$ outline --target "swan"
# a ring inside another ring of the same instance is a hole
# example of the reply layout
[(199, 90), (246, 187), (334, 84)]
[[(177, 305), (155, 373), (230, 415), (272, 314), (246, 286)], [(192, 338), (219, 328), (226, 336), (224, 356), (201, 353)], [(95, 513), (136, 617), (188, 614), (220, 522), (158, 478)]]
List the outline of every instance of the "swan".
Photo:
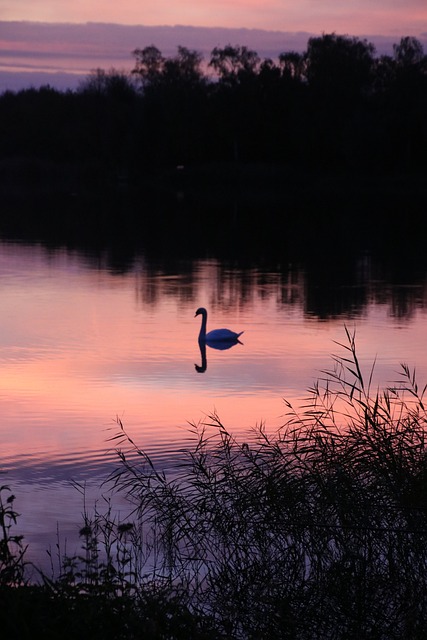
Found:
[(202, 314), (202, 321), (199, 336), (199, 342), (212, 343), (228, 343), (231, 347), (231, 343), (240, 342), (239, 338), (243, 333), (243, 331), (238, 333), (225, 328), (217, 329), (206, 332), (207, 320), (207, 310), (203, 307), (201, 307), (196, 310), (195, 317)]

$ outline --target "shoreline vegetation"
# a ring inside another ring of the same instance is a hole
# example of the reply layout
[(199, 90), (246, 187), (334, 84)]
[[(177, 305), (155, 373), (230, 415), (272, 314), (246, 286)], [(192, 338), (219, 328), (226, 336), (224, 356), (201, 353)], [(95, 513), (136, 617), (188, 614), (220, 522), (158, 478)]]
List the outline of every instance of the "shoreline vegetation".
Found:
[(322, 244), (327, 248), (344, 243), (368, 252), (397, 244), (403, 259), (426, 255), (421, 241), (426, 224), (427, 173), (427, 58), (418, 39), (406, 36), (394, 45), (393, 56), (377, 56), (373, 45), (366, 40), (333, 33), (309, 40), (305, 53), (281, 52), (277, 60), (261, 59), (256, 52), (236, 44), (214, 49), (208, 62), (196, 51), (179, 46), (176, 55), (167, 58), (153, 45), (133, 51), (135, 66), (132, 73), (97, 69), (76, 90), (61, 92), (49, 86), (0, 94), (0, 194), (2, 201), (0, 232), (4, 237), (74, 245), (119, 246), (181, 255), (218, 253), (272, 256), (273, 261), (296, 248), (313, 255)]
[(274, 434), (260, 423), (248, 442), (238, 442), (215, 414), (203, 424), (192, 425), (193, 445), (187, 449), (179, 472), (171, 477), (155, 467), (149, 457), (129, 437), (120, 420), (111, 441), (117, 448), (118, 468), (106, 482), (113, 498), (116, 491), (126, 495), (134, 509), (126, 523), (113, 518), (110, 505), (85, 512), (80, 532), (81, 555), (60, 558), (60, 575), (44, 576), (40, 571), (38, 584), (28, 582), (24, 540), (13, 532), (17, 525), (14, 497), (4, 485), (1, 491), (0, 589), (2, 634), (9, 639), (27, 639), (39, 633), (46, 637), (124, 639), (140, 638), (173, 639), (337, 638), (422, 639), (427, 631), (427, 505), (426, 497), (427, 459), (425, 389), (418, 386), (415, 374), (403, 363), (396, 380), (383, 390), (371, 387), (373, 370), (362, 372), (357, 356), (355, 335), (346, 330), (346, 341), (337, 345), (340, 352), (309, 391), (309, 397), (299, 409), (286, 402), (285, 424)]
[(127, 193), (144, 200), (170, 194), (205, 193), (208, 201), (213, 195), (220, 201), (244, 193), (280, 201), (285, 193), (297, 202), (316, 202), (317, 190), (333, 199), (336, 192), (354, 185), (354, 193), (379, 194), (385, 198), (399, 187), (423, 203), (425, 196), (427, 130), (425, 120), (427, 105), (427, 58), (418, 39), (405, 36), (393, 46), (393, 56), (377, 55), (373, 44), (366, 40), (332, 33), (309, 39), (305, 53), (281, 52), (276, 60), (261, 59), (256, 52), (238, 44), (213, 49), (208, 62), (197, 51), (178, 46), (176, 56), (164, 57), (154, 44), (132, 52), (136, 65), (131, 73), (97, 69), (75, 90), (62, 92), (49, 86), (15, 92), (7, 91), (0, 95), (0, 189), (10, 211), (21, 200), (31, 203), (32, 199), (55, 197), (63, 199)]

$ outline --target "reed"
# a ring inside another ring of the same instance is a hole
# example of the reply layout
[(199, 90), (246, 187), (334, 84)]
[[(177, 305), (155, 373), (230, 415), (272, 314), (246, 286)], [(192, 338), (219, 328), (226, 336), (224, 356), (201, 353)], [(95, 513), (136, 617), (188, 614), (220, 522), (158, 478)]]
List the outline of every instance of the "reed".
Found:
[(333, 366), (313, 385), (307, 403), (297, 411), (288, 402), (285, 424), (272, 435), (260, 424), (246, 443), (238, 442), (215, 414), (200, 425), (191, 425), (195, 443), (172, 478), (157, 470), (147, 454), (130, 439), (121, 422), (115, 438), (121, 465), (112, 478), (116, 490), (124, 491), (135, 506), (135, 527), (146, 532), (143, 542), (158, 549), (150, 571), (152, 578), (186, 594), (186, 605), (199, 614), (209, 614), (226, 638), (322, 638), (353, 637), (380, 638), (423, 637), (427, 629), (427, 599), (419, 595), (427, 593), (427, 501), (425, 490), (427, 481), (425, 389), (418, 389), (415, 375), (403, 364), (397, 380), (382, 391), (372, 388), (374, 366), (365, 377), (356, 352), (355, 336), (347, 330), (342, 355), (333, 356)]
[(23, 536), (15, 533), (13, 529), (17, 523), (17, 519), (19, 515), (15, 510), (14, 505), (15, 497), (12, 493), (9, 486), (5, 485), (0, 486), (0, 588), (11, 585), (16, 586), (22, 586), (25, 582), (24, 576), (26, 567), (25, 554), (27, 547), (24, 545)]
[[(81, 530), (82, 552), (71, 557), (61, 552), (59, 577), (44, 578), (44, 607), (54, 604), (62, 622), (79, 637), (128, 638), (147, 638), (308, 639), (372, 638), (379, 639), (425, 639), (427, 632), (427, 468), (425, 388), (419, 388), (414, 373), (403, 363), (395, 380), (383, 390), (374, 387), (375, 364), (365, 373), (357, 355), (355, 335), (347, 330), (338, 355), (332, 355), (332, 367), (322, 373), (299, 409), (286, 402), (284, 424), (272, 433), (262, 424), (255, 427), (246, 442), (239, 442), (214, 413), (202, 423), (190, 425), (194, 444), (185, 451), (179, 466), (170, 474), (158, 469), (147, 453), (133, 441), (120, 420), (111, 440), (117, 448), (119, 466), (109, 479), (110, 498), (91, 513), (85, 508)], [(112, 504), (115, 492), (125, 493), (134, 509), (130, 517), (122, 523), (113, 515)], [(15, 557), (9, 544), (6, 549), (5, 577)], [(9, 510), (9, 521), (17, 518), (11, 506), (0, 503), (3, 514)], [(18, 565), (23, 562), (22, 541), (18, 539)], [(11, 541), (11, 532), (3, 527), (3, 537)], [(19, 625), (17, 637), (27, 637)], [(19, 584), (20, 572), (12, 579)]]

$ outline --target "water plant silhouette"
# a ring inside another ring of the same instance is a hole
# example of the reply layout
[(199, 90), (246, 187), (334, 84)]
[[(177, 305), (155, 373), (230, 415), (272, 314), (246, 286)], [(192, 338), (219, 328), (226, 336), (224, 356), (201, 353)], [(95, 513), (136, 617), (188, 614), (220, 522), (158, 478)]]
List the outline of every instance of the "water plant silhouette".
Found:
[[(126, 494), (134, 511), (126, 521), (120, 523), (112, 514), (108, 500), (105, 513), (84, 514), (81, 555), (62, 558), (61, 576), (44, 582), (44, 614), (53, 601), (67, 622), (70, 610), (81, 613), (94, 637), (137, 638), (143, 629), (147, 638), (315, 638), (423, 638), (427, 629), (427, 501), (425, 494), (427, 466), (425, 387), (419, 388), (414, 371), (402, 363), (397, 379), (383, 390), (374, 387), (375, 365), (365, 374), (356, 352), (355, 334), (346, 329), (346, 341), (339, 345), (344, 354), (332, 356), (333, 365), (314, 383), (306, 402), (296, 409), (287, 401), (284, 424), (272, 434), (263, 423), (255, 427), (246, 442), (239, 442), (214, 413), (201, 423), (190, 426), (194, 444), (185, 451), (180, 466), (168, 473), (156, 467), (149, 455), (135, 444), (120, 420), (111, 441), (116, 447), (120, 465), (110, 478), (112, 497), (116, 491)], [(15, 620), (19, 633), (8, 637), (27, 637)]]
[(287, 402), (286, 423), (275, 433), (270, 435), (263, 424), (254, 429), (251, 440), (240, 444), (214, 413), (205, 423), (191, 426), (195, 441), (177, 474), (171, 477), (157, 470), (147, 454), (134, 444), (119, 421), (118, 445), (130, 445), (130, 450), (118, 449), (121, 465), (112, 479), (116, 488), (126, 492), (134, 504), (139, 527), (154, 526), (157, 549), (155, 577), (188, 593), (188, 605), (195, 611), (209, 613), (226, 638), (275, 637), (321, 638), (344, 637), (420, 637), (427, 627), (427, 601), (416, 596), (427, 588), (427, 504), (422, 489), (427, 479), (424, 392), (418, 388), (414, 374), (403, 364), (398, 381), (382, 391), (372, 389), (374, 366), (365, 379), (356, 352), (355, 336), (346, 330), (347, 343), (341, 345), (345, 356), (333, 356), (334, 365), (313, 387), (307, 404), (298, 411)]

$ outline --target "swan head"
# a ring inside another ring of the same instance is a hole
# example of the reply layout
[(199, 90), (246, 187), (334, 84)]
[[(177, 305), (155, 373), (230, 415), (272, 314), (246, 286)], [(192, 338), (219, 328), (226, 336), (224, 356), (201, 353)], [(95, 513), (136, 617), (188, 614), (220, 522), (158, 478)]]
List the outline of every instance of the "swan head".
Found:
[(199, 315), (207, 316), (207, 310), (205, 308), (201, 307), (200, 307), (196, 310), (195, 315), (195, 317)]

